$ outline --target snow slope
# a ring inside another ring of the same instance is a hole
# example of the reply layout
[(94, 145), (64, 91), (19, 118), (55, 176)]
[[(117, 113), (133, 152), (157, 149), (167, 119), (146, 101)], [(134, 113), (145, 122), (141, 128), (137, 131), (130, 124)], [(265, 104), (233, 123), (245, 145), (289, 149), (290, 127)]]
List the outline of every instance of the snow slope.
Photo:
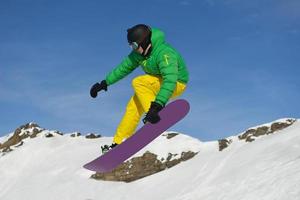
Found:
[[(24, 145), (5, 155), (0, 158), (0, 200), (17, 200), (21, 199), (40, 200), (94, 200), (98, 199), (129, 200), (136, 200), (140, 199), (147, 200), (159, 199), (168, 200), (192, 200), (196, 199), (215, 200), (252, 199), (274, 200), (279, 199), (289, 200), (300, 199), (300, 122), (298, 121), (291, 126), (274, 134), (262, 137), (251, 143), (236, 140), (227, 148), (219, 153), (217, 141), (207, 142), (201, 142), (182, 134), (177, 137), (176, 142), (180, 148), (199, 150), (198, 154), (192, 159), (160, 173), (130, 183), (99, 181), (88, 178), (94, 173), (81, 168), (83, 164), (98, 156), (99, 145), (111, 142), (111, 138), (102, 138), (89, 140), (82, 137), (71, 138), (67, 135), (50, 138), (46, 138), (42, 135), (33, 139), (25, 139)], [(162, 157), (169, 149), (176, 151), (175, 143), (162, 146), (163, 135), (143, 150), (157, 151)]]

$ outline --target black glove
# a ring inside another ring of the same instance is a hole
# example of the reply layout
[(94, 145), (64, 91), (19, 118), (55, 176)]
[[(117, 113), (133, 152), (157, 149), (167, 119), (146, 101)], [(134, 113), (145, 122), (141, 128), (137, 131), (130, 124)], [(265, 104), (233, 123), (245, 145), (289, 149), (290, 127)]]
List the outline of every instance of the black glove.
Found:
[(163, 106), (158, 103), (154, 102), (152, 102), (150, 108), (145, 117), (143, 120), (143, 121), (145, 125), (148, 121), (149, 122), (153, 124), (154, 124), (160, 121), (160, 116), (158, 115), (159, 111), (161, 111), (163, 108)]
[(97, 83), (92, 86), (90, 90), (90, 93), (91, 97), (96, 98), (99, 91), (103, 90), (107, 91), (107, 84), (105, 80), (101, 81), (101, 83)]

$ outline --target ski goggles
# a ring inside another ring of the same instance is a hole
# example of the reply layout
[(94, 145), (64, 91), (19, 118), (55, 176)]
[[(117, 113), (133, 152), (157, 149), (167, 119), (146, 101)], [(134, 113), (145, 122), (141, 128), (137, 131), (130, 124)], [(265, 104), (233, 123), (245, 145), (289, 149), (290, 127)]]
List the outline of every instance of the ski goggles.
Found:
[(139, 44), (137, 42), (133, 42), (129, 44), (130, 46), (133, 50), (137, 50), (139, 48)]

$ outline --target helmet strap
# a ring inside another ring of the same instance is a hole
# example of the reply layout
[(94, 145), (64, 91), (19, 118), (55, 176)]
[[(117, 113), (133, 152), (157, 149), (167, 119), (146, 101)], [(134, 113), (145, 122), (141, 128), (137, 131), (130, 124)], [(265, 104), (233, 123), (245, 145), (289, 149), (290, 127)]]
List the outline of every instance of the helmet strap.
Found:
[(144, 51), (144, 48), (143, 51), (142, 55), (144, 56), (148, 56), (151, 52), (152, 48), (151, 42)]

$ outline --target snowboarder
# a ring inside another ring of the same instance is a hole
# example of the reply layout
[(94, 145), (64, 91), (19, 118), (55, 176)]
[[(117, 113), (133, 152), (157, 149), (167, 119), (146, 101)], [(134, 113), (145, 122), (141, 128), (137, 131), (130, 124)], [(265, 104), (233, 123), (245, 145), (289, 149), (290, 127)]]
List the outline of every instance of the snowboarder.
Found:
[(133, 78), (132, 85), (134, 92), (127, 105), (125, 113), (115, 133), (112, 144), (101, 146), (103, 154), (117, 145), (122, 143), (123, 140), (130, 137), (134, 132), (139, 123), (142, 116), (146, 113), (143, 122), (156, 123), (160, 121), (159, 112), (166, 104), (170, 98), (174, 98), (179, 96), (185, 91), (189, 78), (189, 74), (184, 61), (180, 54), (170, 45), (165, 42), (165, 36), (163, 32), (156, 28), (152, 28), (144, 24), (138, 24), (127, 30), (127, 39), (129, 44), (132, 49), (131, 53), (117, 66), (99, 83), (96, 83), (91, 87), (90, 92), (91, 97), (96, 98), (99, 91), (103, 90), (107, 91), (108, 86), (112, 85), (130, 73), (139, 66), (142, 66), (143, 71), (147, 74)]

